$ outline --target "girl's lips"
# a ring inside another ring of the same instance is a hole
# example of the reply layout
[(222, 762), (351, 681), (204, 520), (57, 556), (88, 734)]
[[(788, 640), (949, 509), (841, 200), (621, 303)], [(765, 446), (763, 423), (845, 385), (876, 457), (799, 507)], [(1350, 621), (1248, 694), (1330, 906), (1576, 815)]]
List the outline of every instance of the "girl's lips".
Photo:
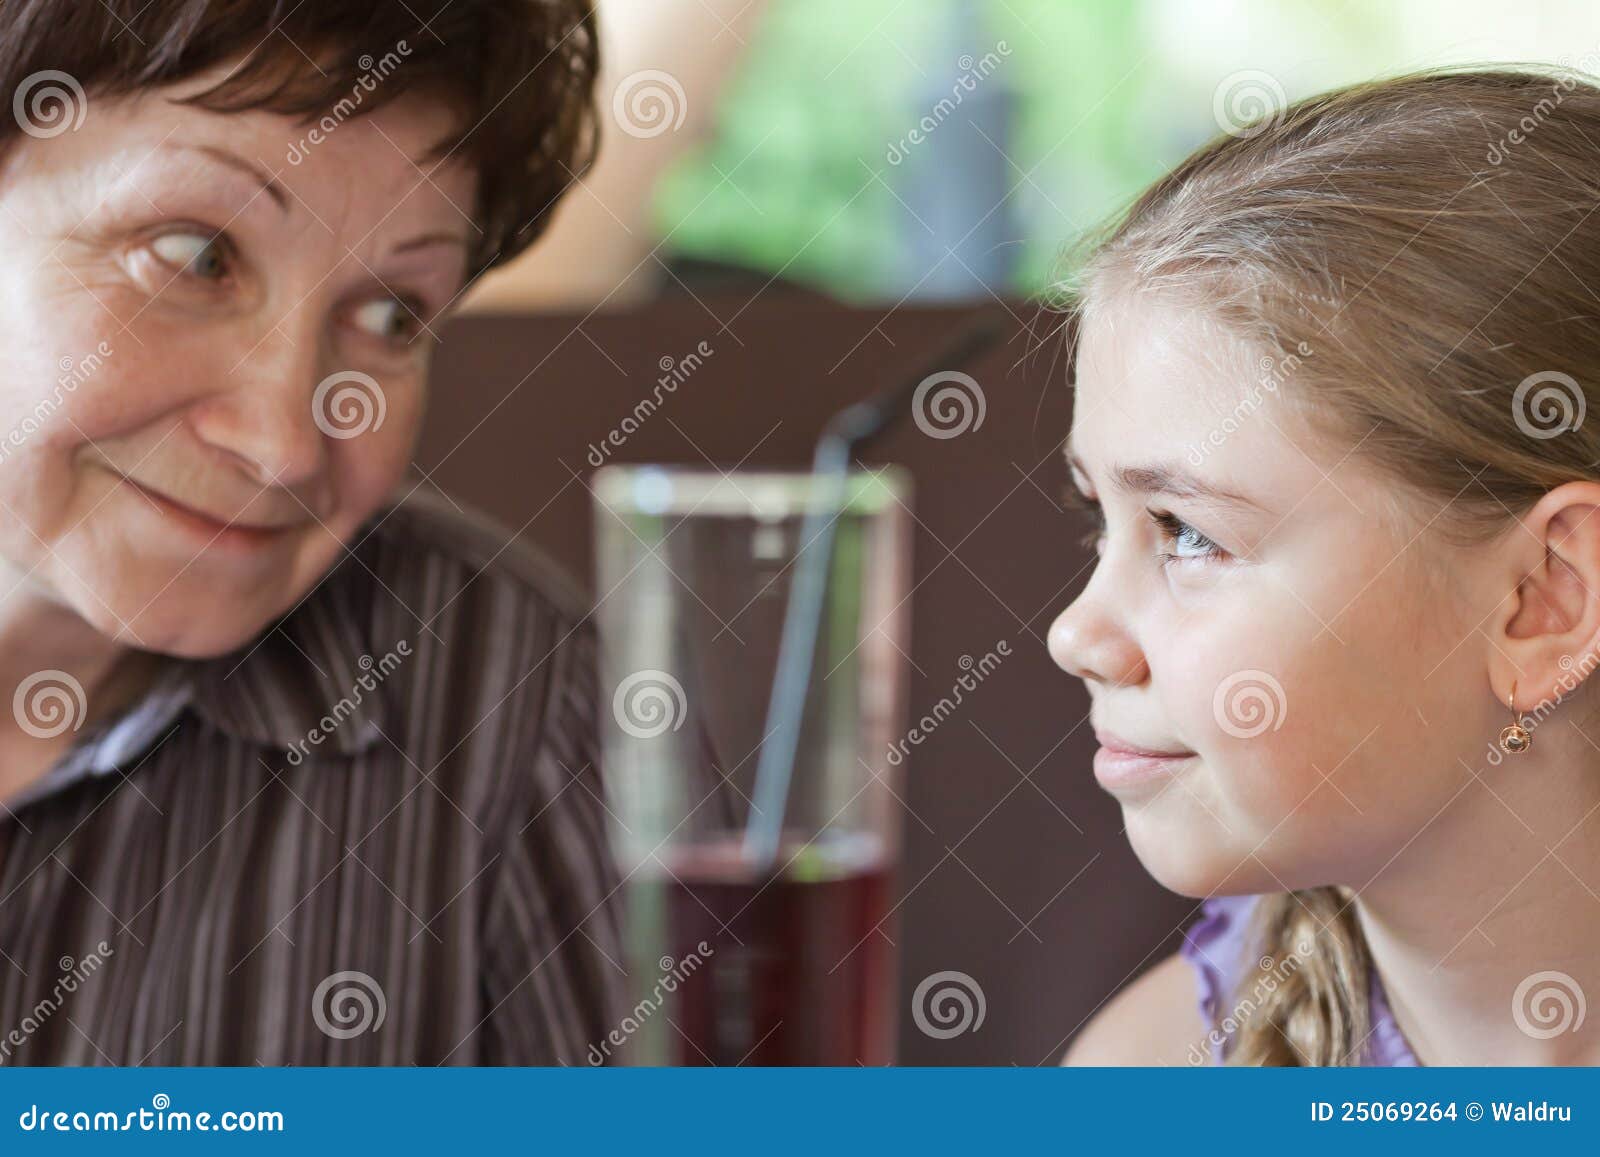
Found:
[(1094, 773), (1099, 784), (1108, 791), (1138, 787), (1166, 781), (1194, 757), (1193, 753), (1179, 754), (1149, 755), (1101, 745), (1094, 756)]

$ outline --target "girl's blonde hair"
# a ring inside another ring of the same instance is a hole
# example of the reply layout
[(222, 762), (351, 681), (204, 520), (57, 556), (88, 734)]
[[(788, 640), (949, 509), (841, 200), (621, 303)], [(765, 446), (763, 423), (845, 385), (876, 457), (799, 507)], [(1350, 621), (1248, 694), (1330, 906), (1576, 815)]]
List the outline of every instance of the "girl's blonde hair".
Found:
[[(1394, 508), (1383, 513), (1462, 545), (1485, 540), (1562, 482), (1600, 477), (1600, 421), (1584, 422), (1600, 360), (1600, 86), (1579, 74), (1535, 68), (1431, 71), (1349, 87), (1301, 101), (1208, 143), (1150, 188), (1094, 242), (1072, 286), (1081, 319), (1124, 291), (1172, 292), (1281, 368), (1270, 384), (1316, 429), (1396, 480)], [(1347, 890), (1330, 886), (1264, 896), (1254, 906), (1255, 955), (1283, 959), (1308, 940), (1315, 947), (1243, 1022), (1230, 1045), (1228, 1063), (1258, 1065), (1359, 1065), (1370, 1025), (1368, 951)]]

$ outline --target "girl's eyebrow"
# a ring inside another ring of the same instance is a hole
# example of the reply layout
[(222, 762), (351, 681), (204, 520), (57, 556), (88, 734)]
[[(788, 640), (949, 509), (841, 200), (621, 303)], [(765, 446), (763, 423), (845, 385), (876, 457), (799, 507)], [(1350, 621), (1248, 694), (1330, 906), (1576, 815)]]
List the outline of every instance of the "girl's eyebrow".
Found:
[[(1112, 468), (1111, 477), (1114, 486), (1125, 493), (1162, 494), (1177, 498), (1204, 501), (1227, 507), (1264, 511), (1263, 507), (1249, 498), (1213, 485), (1195, 476), (1181, 467), (1163, 463), (1147, 465), (1118, 464)], [(1074, 452), (1068, 449), (1064, 455), (1070, 466), (1087, 478), (1088, 472)]]

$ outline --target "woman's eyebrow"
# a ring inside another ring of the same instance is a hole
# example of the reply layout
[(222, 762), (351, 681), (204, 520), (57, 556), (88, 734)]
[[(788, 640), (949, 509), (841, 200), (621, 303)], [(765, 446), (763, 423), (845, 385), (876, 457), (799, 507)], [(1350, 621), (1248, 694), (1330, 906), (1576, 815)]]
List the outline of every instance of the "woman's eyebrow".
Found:
[[(1178, 498), (1212, 502), (1224, 506), (1262, 511), (1263, 507), (1247, 497), (1219, 487), (1200, 479), (1181, 467), (1163, 463), (1148, 464), (1118, 464), (1111, 469), (1112, 484), (1120, 491), (1145, 494), (1162, 494)], [(1069, 448), (1065, 455), (1069, 464), (1085, 477), (1089, 476), (1080, 459)]]
[(171, 147), (168, 151), (197, 153), (242, 173), (249, 177), (272, 197), (282, 211), (287, 213), (289, 208), (287, 195), (280, 183), (240, 156), (218, 146), (182, 144)]
[(469, 240), (463, 233), (452, 231), (440, 231), (422, 235), (399, 244), (393, 251), (397, 254), (426, 247), (430, 245), (445, 244), (469, 247)]

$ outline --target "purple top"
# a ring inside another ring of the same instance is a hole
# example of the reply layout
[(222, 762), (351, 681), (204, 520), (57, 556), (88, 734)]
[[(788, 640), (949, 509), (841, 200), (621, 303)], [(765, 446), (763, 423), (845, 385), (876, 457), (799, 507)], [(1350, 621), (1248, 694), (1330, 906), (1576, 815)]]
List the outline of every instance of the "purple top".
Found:
[[(1232, 1027), (1222, 1023), (1226, 1015), (1241, 1021), (1249, 1015), (1249, 1009), (1222, 1009), (1221, 1001), (1230, 1000), (1245, 968), (1254, 968), (1256, 953), (1246, 954), (1245, 935), (1248, 919), (1257, 895), (1211, 896), (1203, 902), (1201, 915), (1185, 932), (1185, 940), (1179, 951), (1197, 971), (1201, 1017), (1227, 1035), (1220, 1046), (1209, 1045), (1216, 1037), (1207, 1037), (1211, 1065), (1223, 1064), (1225, 1050), (1232, 1042)], [(1369, 1066), (1413, 1067), (1419, 1064), (1394, 1019), (1375, 968), (1370, 974), (1371, 1031), (1365, 1043), (1361, 1064)], [(1266, 972), (1262, 977), (1263, 983), (1274, 973)]]

